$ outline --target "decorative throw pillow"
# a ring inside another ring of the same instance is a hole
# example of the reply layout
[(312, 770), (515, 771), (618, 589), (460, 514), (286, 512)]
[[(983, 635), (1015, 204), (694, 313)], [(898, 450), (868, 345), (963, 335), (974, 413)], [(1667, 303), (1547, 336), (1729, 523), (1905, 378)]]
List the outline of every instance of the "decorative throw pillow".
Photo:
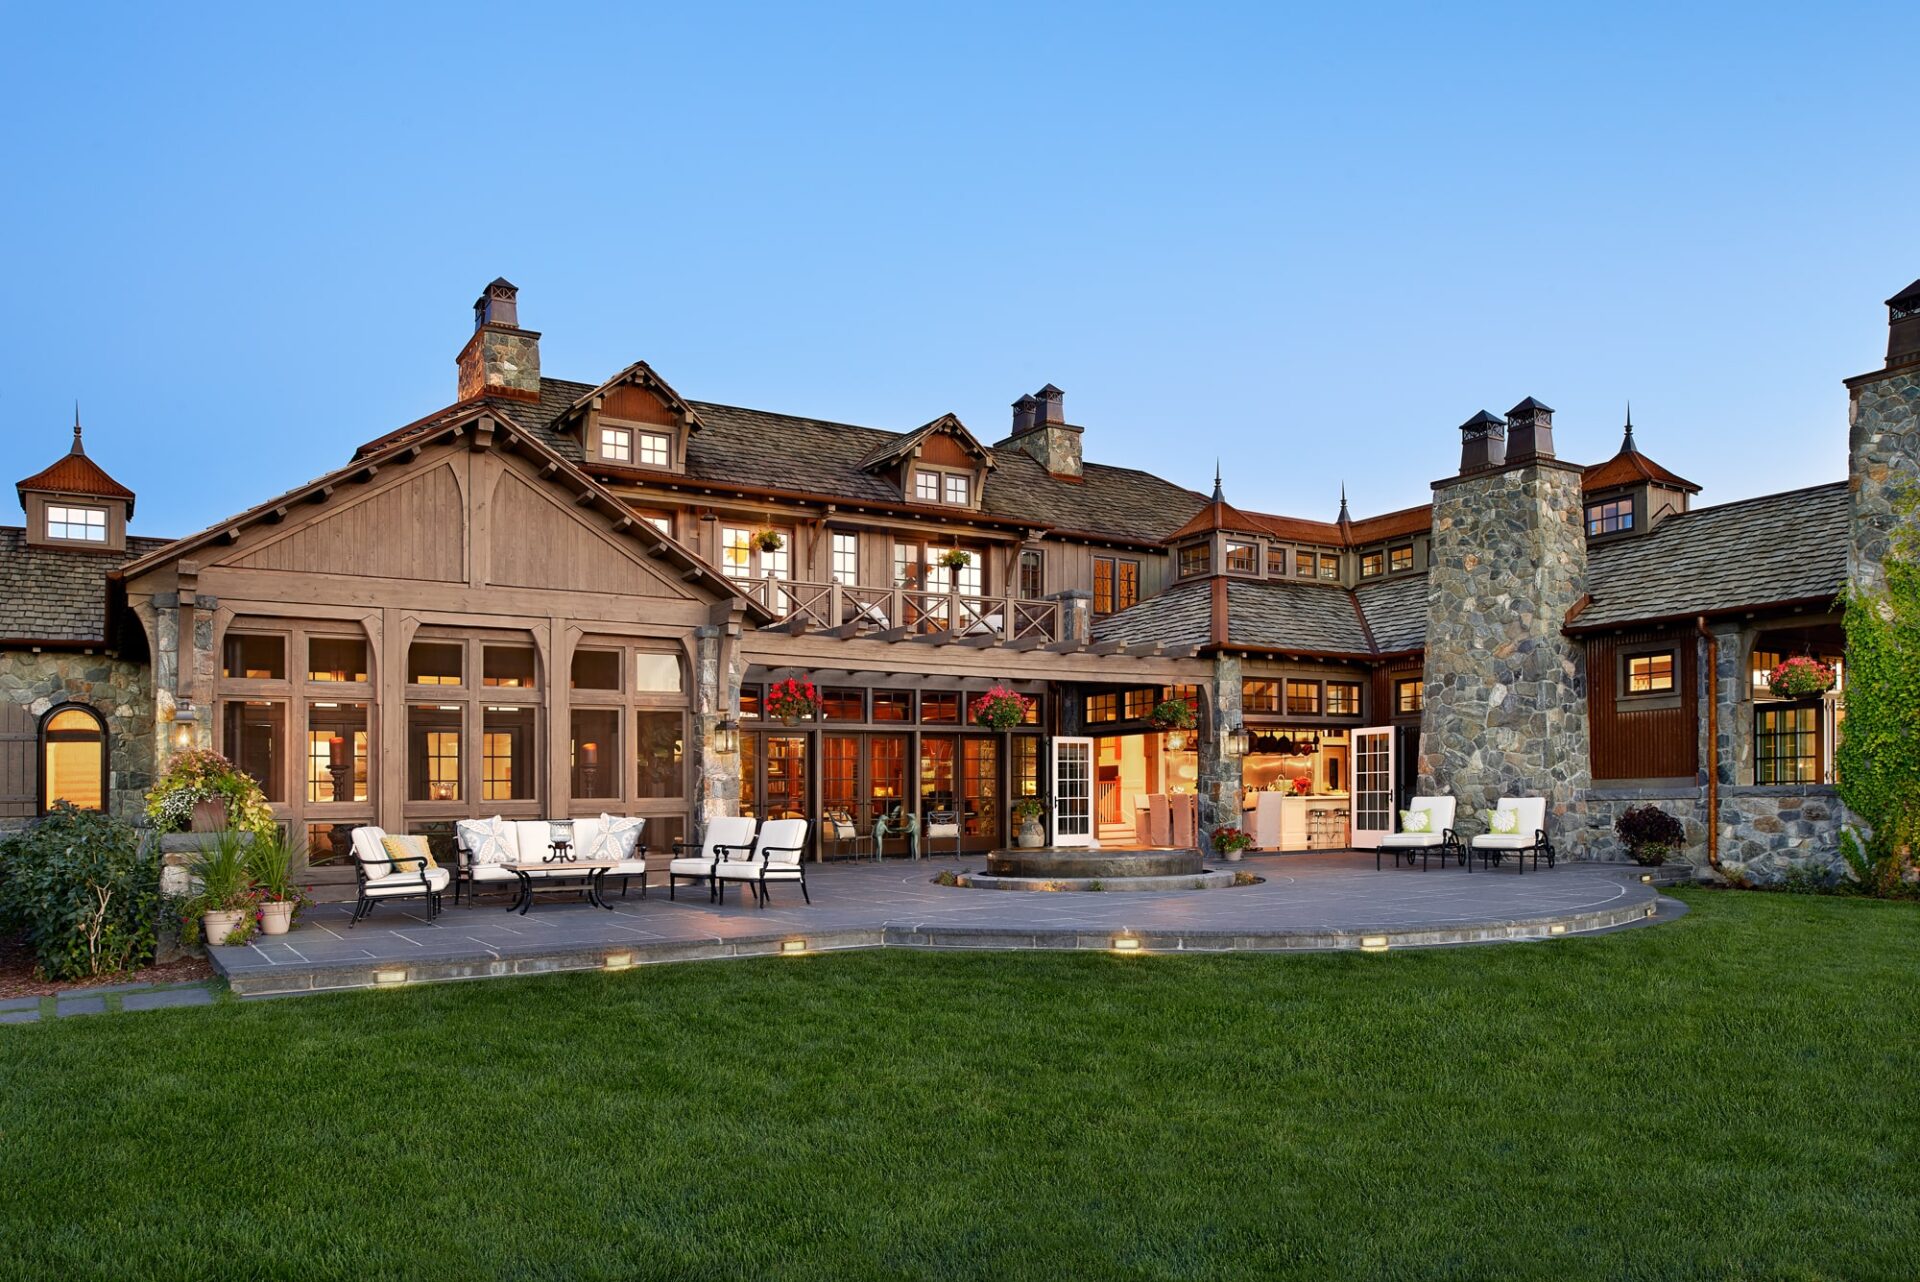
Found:
[(1516, 835), (1519, 830), (1519, 814), (1517, 810), (1509, 808), (1502, 808), (1489, 812), (1489, 832), (1498, 835)]
[(602, 812), (599, 834), (591, 849), (584, 856), (590, 861), (623, 862), (632, 859), (646, 822), (644, 818), (616, 817)]
[(1404, 810), (1400, 811), (1401, 823), (1401, 832), (1406, 833), (1431, 833), (1431, 812), (1423, 808), (1415, 810)]
[(487, 819), (475, 820), (461, 820), (456, 823), (456, 831), (469, 853), (475, 865), (495, 865), (515, 862), (515, 852), (508, 842), (508, 833), (498, 815)]
[(382, 840), (382, 845), (388, 855), (392, 871), (396, 873), (417, 873), (424, 867), (437, 867), (425, 835), (387, 835)]

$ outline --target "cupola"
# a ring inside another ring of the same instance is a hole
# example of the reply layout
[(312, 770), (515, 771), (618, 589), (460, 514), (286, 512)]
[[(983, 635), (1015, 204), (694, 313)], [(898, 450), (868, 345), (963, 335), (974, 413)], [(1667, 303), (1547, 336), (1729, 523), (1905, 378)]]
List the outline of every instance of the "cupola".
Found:
[(1888, 369), (1920, 363), (1920, 279), (1916, 281), (1886, 301), (1889, 311), (1889, 338), (1886, 364)]
[(113, 479), (85, 453), (79, 412), (76, 406), (70, 451), (43, 471), (17, 482), (17, 493), (27, 518), (28, 545), (117, 552), (125, 551), (127, 522), (134, 512), (135, 493)]

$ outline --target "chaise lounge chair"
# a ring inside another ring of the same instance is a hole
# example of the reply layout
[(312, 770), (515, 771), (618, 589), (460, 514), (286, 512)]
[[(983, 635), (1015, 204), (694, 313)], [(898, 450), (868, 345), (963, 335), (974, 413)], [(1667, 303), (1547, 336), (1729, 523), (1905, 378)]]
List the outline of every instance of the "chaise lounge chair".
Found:
[(1472, 851), (1481, 855), (1484, 868), (1501, 861), (1510, 853), (1514, 855), (1517, 872), (1524, 872), (1524, 858), (1531, 853), (1536, 871), (1543, 853), (1550, 869), (1555, 866), (1556, 858), (1546, 831), (1546, 802), (1544, 798), (1503, 798), (1498, 801), (1489, 832), (1474, 837), (1471, 842)]
[(1437, 851), (1441, 856), (1443, 869), (1449, 856), (1457, 857), (1470, 870), (1467, 853), (1453, 828), (1456, 806), (1456, 798), (1448, 797), (1417, 797), (1410, 800), (1408, 810), (1402, 814), (1424, 818), (1425, 830), (1407, 831), (1404, 819), (1400, 831), (1385, 835), (1376, 849), (1376, 869), (1380, 869), (1382, 852), (1392, 852), (1397, 868), (1404, 857), (1409, 868), (1419, 856), (1423, 872), (1431, 855)]

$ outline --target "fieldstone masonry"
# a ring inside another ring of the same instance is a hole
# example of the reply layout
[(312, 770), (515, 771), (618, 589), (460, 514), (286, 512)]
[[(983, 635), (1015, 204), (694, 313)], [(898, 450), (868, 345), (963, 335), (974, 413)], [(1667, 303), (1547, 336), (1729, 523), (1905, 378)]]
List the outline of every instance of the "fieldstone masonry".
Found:
[(1221, 826), (1240, 826), (1243, 821), (1242, 798), (1243, 781), (1242, 758), (1220, 752), (1220, 736), (1225, 729), (1242, 725), (1242, 664), (1239, 658), (1224, 654), (1216, 656), (1209, 696), (1211, 723), (1210, 731), (1200, 735), (1197, 788), (1199, 839), (1203, 851), (1210, 851), (1210, 834)]
[(1904, 491), (1920, 489), (1920, 366), (1910, 372), (1856, 381), (1852, 389), (1850, 440), (1850, 475), (1853, 509), (1848, 569), (1850, 582), (1868, 589), (1885, 581), (1880, 566), (1890, 551), (1890, 533), (1897, 523), (1894, 505)]
[(1484, 832), (1483, 814), (1502, 796), (1546, 796), (1557, 827), (1577, 810), (1590, 778), (1583, 649), (1563, 632), (1569, 611), (1587, 589), (1580, 469), (1548, 458), (1438, 482), (1435, 487), (1419, 782), (1421, 792), (1450, 793), (1460, 802), (1460, 825), (1466, 833)]
[[(118, 817), (133, 822), (141, 813), (146, 789), (150, 786), (154, 755), (154, 721), (150, 670), (143, 664), (101, 655), (58, 653), (0, 652), (0, 701), (24, 705), (35, 719), (57, 704), (71, 702), (87, 705), (103, 717), (108, 730), (109, 810)], [(23, 827), (29, 821), (0, 819), (0, 831)]]

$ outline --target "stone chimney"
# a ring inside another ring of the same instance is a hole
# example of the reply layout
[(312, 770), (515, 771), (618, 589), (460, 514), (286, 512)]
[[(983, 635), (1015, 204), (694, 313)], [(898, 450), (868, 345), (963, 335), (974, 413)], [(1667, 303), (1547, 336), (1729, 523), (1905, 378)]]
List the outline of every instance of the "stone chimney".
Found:
[(1530, 395), (1508, 413), (1505, 462), (1511, 464), (1542, 458), (1549, 459), (1555, 457), (1552, 424), (1553, 410)]
[(1078, 479), (1083, 476), (1082, 427), (1066, 424), (1064, 413), (1064, 391), (1049, 383), (1032, 396), (1020, 398), (1015, 404), (1013, 443), (1033, 457), (1053, 476)]
[(1459, 473), (1463, 476), (1502, 467), (1506, 460), (1506, 422), (1487, 411), (1483, 410), (1461, 425), (1462, 449)]
[(1903, 521), (1899, 505), (1903, 493), (1920, 488), (1920, 280), (1888, 299), (1889, 339), (1884, 368), (1845, 381), (1850, 394), (1849, 476), (1851, 504), (1848, 576), (1854, 587), (1876, 591), (1885, 584), (1884, 563), (1892, 549), (1893, 534)]
[(497, 278), (487, 286), (474, 305), (475, 332), (458, 356), (458, 400), (466, 400), (483, 395), (537, 402), (540, 388), (539, 333), (519, 328), (517, 313), (517, 288), (503, 278)]
[(1911, 365), (1920, 364), (1920, 280), (1917, 280), (1887, 301), (1889, 312), (1889, 337), (1886, 365), (1889, 369)]

